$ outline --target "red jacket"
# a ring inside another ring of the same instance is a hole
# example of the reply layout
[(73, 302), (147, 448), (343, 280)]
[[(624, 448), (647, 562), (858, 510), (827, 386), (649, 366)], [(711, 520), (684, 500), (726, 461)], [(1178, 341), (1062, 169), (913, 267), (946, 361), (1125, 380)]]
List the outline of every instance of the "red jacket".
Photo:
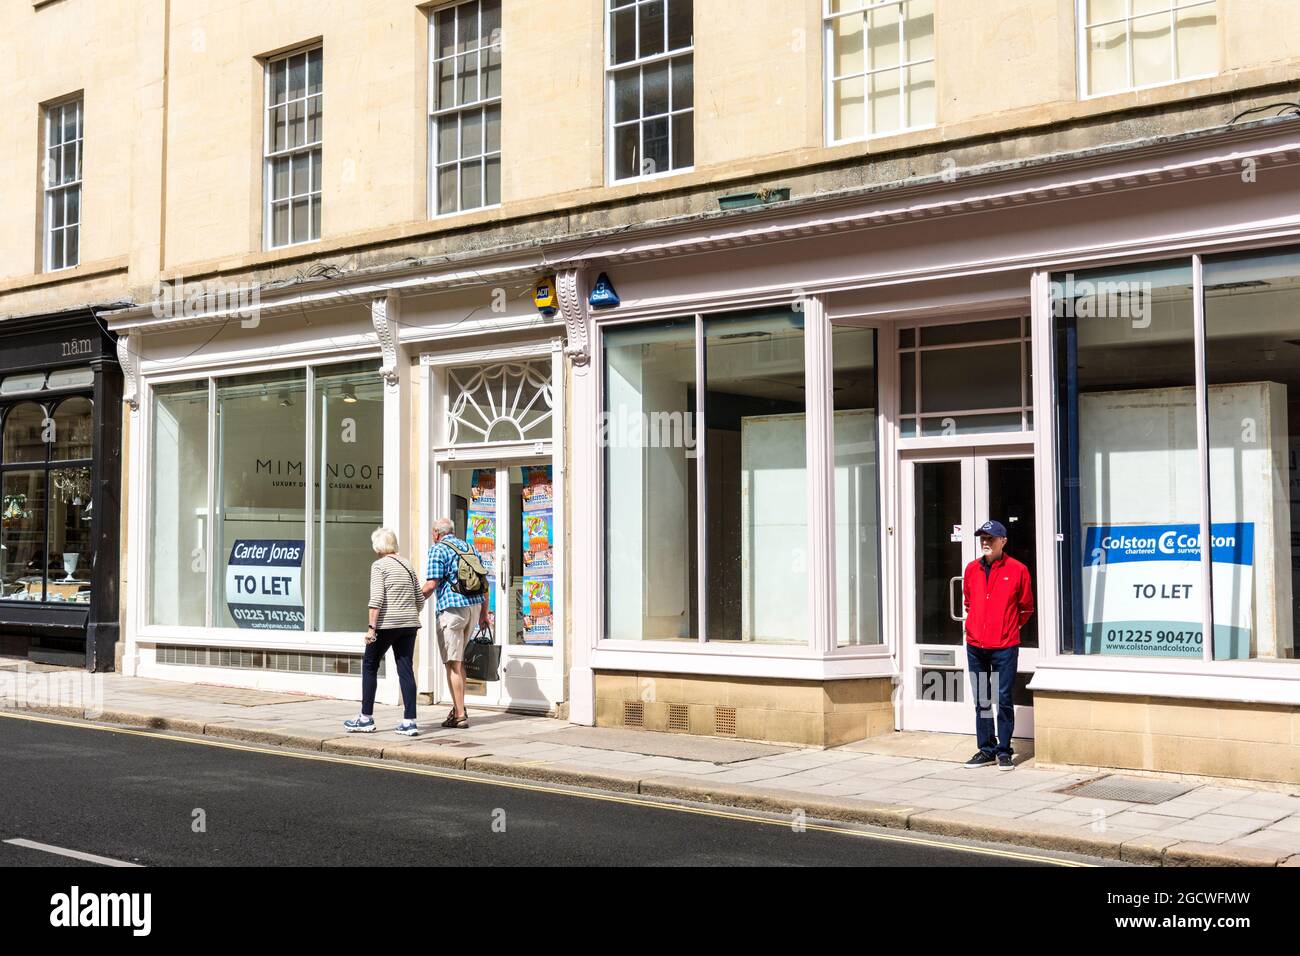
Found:
[(1034, 608), (1033, 590), (1029, 572), (1025, 565), (1004, 553), (989, 569), (986, 575), (980, 558), (970, 562), (965, 569), (963, 581), (963, 595), (966, 612), (965, 631), (967, 643), (977, 647), (996, 649), (1018, 646), (1020, 642), (1020, 630), (1032, 615)]

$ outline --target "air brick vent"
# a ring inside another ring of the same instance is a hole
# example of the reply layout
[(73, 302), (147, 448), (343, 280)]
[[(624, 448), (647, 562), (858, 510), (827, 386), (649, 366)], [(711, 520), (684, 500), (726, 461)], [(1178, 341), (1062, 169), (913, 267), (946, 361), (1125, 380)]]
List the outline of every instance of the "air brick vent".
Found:
[(687, 706), (682, 704), (669, 704), (668, 711), (668, 729), (672, 732), (689, 732), (689, 710)]
[(623, 704), (623, 722), (624, 726), (633, 727), (644, 727), (644, 704), (640, 701), (625, 701)]
[(736, 709), (732, 707), (720, 707), (715, 708), (715, 733), (719, 736), (735, 736), (737, 732), (736, 727)]
[[(313, 653), (219, 647), (198, 647), (178, 645), (158, 644), (155, 658), (159, 664), (201, 667), (228, 668), (247, 670), (263, 670), (311, 674), (361, 676), (362, 655), (327, 653)], [(386, 673), (386, 665), (381, 662), (380, 677)]]

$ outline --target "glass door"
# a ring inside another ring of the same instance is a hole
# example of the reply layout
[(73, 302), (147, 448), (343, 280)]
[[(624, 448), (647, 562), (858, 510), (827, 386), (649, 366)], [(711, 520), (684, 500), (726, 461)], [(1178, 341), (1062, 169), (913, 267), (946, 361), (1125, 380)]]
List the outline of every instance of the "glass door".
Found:
[[(473, 546), (493, 574), (485, 609), (497, 642), (502, 645), (501, 681), (468, 683), (468, 702), (492, 706), (518, 706), (537, 709), (549, 707), (551, 693), (546, 690), (554, 675), (554, 555), (555, 531), (552, 465), (548, 456), (542, 461), (519, 464), (495, 462), (447, 467), (448, 509), (458, 536)], [(447, 696), (442, 673), (438, 674), (439, 697)]]
[[(1007, 553), (1026, 564), (1033, 578), (1036, 570), (1033, 459), (1025, 452), (992, 453), (974, 449), (960, 449), (903, 460), (903, 512), (912, 516), (904, 543), (902, 620), (905, 636), (902, 665), (904, 673), (903, 729), (974, 734), (974, 708), (966, 665), (962, 582), (966, 565), (980, 556), (976, 527), (992, 517), (1008, 527)], [(1032, 736), (1032, 698), (1026, 688), (1037, 659), (1037, 616), (1023, 628), (1016, 686), (1016, 737)]]

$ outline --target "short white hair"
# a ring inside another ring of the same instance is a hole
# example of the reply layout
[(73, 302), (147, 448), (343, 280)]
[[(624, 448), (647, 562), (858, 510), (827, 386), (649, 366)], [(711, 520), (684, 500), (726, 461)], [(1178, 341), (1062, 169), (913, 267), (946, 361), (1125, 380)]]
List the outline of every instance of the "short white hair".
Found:
[(372, 548), (375, 553), (382, 555), (396, 553), (398, 549), (398, 540), (394, 530), (385, 527), (381, 527), (372, 532), (371, 537)]
[(443, 517), (435, 520), (432, 527), (433, 532), (440, 535), (449, 535), (454, 533), (454, 522), (449, 518)]

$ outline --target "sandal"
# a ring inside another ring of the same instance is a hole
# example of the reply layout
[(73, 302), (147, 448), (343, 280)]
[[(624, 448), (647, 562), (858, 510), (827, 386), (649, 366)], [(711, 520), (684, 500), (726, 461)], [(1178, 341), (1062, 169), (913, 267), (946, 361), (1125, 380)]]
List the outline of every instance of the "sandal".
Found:
[[(466, 718), (458, 718), (453, 711), (440, 725), (444, 728), (455, 728), (463, 726), (467, 727), (468, 725)], [(462, 725), (461, 721), (465, 721)]]

